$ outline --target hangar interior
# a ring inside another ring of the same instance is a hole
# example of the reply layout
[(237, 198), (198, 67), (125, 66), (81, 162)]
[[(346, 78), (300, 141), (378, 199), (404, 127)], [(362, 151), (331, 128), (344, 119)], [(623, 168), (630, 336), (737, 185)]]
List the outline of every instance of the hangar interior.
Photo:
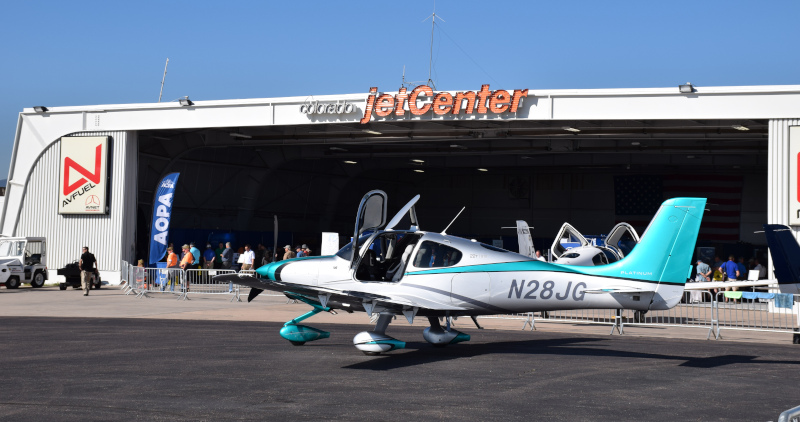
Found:
[(240, 242), (255, 243), (267, 238), (272, 245), (273, 216), (278, 215), (281, 233), (290, 233), (293, 243), (307, 243), (317, 251), (321, 231), (339, 232), (343, 243), (352, 233), (356, 209), (362, 196), (371, 189), (383, 189), (389, 196), (389, 217), (417, 193), (422, 196), (416, 208), (422, 230), (442, 231), (464, 205), (466, 209), (447, 233), (482, 239), (514, 238), (505, 248), (516, 250), (515, 231), (504, 229), (520, 219), (529, 222), (537, 249), (547, 249), (562, 224), (567, 221), (587, 236), (605, 234), (619, 221), (630, 222), (641, 235), (660, 201), (673, 195), (710, 197), (698, 245), (718, 247), (718, 253), (749, 253), (767, 242), (756, 232), (767, 220), (768, 120), (625, 120), (617, 121), (452, 120), (446, 121), (402, 121), (359, 123), (329, 123), (302, 125), (140, 131), (138, 165), (137, 256), (145, 256), (155, 186), (166, 173), (180, 172), (171, 228), (208, 232), (241, 232)]

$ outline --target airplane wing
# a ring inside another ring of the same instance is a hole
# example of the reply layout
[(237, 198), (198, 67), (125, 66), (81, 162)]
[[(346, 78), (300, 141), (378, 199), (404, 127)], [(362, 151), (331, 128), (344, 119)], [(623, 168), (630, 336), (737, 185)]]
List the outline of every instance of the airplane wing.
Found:
[(718, 281), (714, 282), (690, 282), (685, 285), (685, 290), (704, 290), (735, 287), (758, 287), (763, 286), (777, 287), (777, 280), (768, 280), (747, 281), (723, 282)]
[[(406, 297), (398, 295), (390, 296), (355, 290), (345, 290), (319, 286), (302, 285), (256, 278), (250, 275), (228, 274), (213, 277), (216, 282), (229, 282), (260, 290), (256, 294), (251, 293), (248, 299), (248, 303), (263, 290), (269, 290), (284, 293), (288, 292), (305, 296), (319, 302), (338, 303), (348, 303), (350, 308), (358, 310), (363, 307), (365, 311), (377, 305), (386, 308), (395, 308), (401, 310), (414, 307), (423, 309), (456, 311), (465, 310), (465, 308), (455, 306), (418, 297)], [(326, 298), (321, 300), (320, 296)]]

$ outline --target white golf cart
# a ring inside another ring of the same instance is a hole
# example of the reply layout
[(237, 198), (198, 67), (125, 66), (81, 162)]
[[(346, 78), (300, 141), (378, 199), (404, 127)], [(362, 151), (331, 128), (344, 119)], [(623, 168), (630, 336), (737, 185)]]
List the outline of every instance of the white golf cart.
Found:
[(32, 287), (37, 288), (42, 287), (48, 278), (46, 263), (46, 239), (42, 237), (0, 237), (0, 284), (4, 284), (9, 289), (16, 289), (23, 283), (30, 283)]

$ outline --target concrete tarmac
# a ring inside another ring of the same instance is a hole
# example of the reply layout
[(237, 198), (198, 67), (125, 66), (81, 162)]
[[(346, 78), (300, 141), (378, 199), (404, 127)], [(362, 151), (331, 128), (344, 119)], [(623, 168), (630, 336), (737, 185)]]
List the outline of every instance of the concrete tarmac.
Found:
[(655, 336), (638, 327), (639, 333), (609, 336), (607, 326), (581, 326), (573, 324), (537, 324), (537, 331), (520, 331), (522, 321), (480, 320), (497, 326), (478, 331), (469, 320), (459, 319), (457, 328), (471, 335), (473, 341), (438, 349), (421, 340), (422, 318), (410, 326), (398, 317), (387, 333), (408, 342), (408, 348), (376, 357), (364, 356), (351, 345), (354, 334), (371, 328), (365, 314), (321, 314), (305, 321), (312, 326), (332, 332), (330, 338), (295, 348), (277, 335), (283, 322), (309, 309), (306, 305), (287, 305), (284, 297), (260, 297), (252, 303), (229, 303), (226, 298), (196, 298), (182, 303), (169, 296), (141, 299), (122, 295), (119, 289), (101, 289), (84, 298), (78, 290), (36, 289), (0, 290), (0, 350), (4, 356), (0, 372), (0, 420), (413, 420), (422, 419), (449, 420), (775, 420), (782, 411), (800, 404), (800, 349), (784, 338), (770, 342), (742, 339), (706, 340), (681, 338), (673, 329), (662, 329)]

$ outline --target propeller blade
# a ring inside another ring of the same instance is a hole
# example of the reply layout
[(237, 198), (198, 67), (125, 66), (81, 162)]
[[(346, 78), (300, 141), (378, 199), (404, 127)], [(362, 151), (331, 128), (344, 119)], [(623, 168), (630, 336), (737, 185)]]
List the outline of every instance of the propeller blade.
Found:
[(278, 245), (278, 222), (277, 215), (274, 215), (274, 238), (273, 255), (271, 258), (271, 262), (275, 262), (278, 251), (277, 247)]
[(250, 302), (264, 290), (261, 289), (251, 288), (248, 297), (248, 302)]

